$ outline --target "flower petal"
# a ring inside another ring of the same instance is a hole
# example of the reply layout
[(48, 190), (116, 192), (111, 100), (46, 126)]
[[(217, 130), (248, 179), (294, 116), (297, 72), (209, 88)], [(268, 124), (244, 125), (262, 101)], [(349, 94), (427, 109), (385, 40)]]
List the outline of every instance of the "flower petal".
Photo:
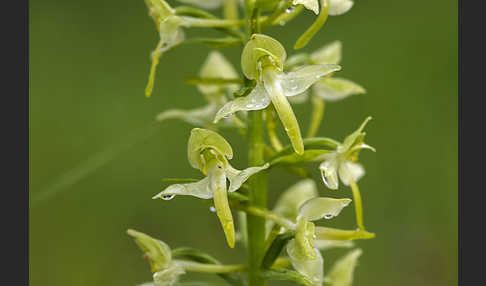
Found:
[(315, 225), (311, 222), (308, 221), (304, 218), (298, 219), (297, 226), (295, 230), (295, 243), (294, 256), (300, 259), (314, 259), (316, 256), (316, 252), (314, 246)]
[(325, 250), (333, 248), (349, 248), (354, 246), (354, 244), (352, 241), (348, 241), (328, 240), (319, 240), (315, 239), (314, 242), (315, 247), (320, 250)]
[(313, 86), (313, 90), (315, 94), (324, 99), (330, 101), (337, 101), (345, 98), (352, 95), (358, 94), (362, 94), (366, 92), (364, 88), (357, 84), (347, 79), (331, 77), (332, 78), (325, 78), (319, 81)]
[(322, 286), (323, 280), (324, 266), (324, 262), (321, 254), (318, 249), (314, 249), (316, 255), (314, 259), (304, 259), (295, 253), (296, 251), (296, 242), (294, 238), (287, 245), (287, 252), (289, 256), (291, 263), (295, 270), (310, 280), (316, 286)]
[(261, 57), (270, 55), (279, 69), (283, 69), (283, 64), (287, 56), (284, 47), (276, 40), (266, 35), (262, 34), (253, 34), (250, 39), (245, 46), (242, 53), (241, 58), (241, 64), (243, 72), (248, 79), (255, 79), (258, 69), (259, 64), (257, 63), (260, 61)]
[(345, 152), (349, 150), (356, 142), (358, 138), (362, 137), (364, 135), (363, 130), (366, 125), (372, 118), (371, 116), (368, 116), (360, 126), (359, 128), (352, 133), (346, 137), (342, 144), (338, 149), (338, 152)]
[(294, 96), (300, 94), (304, 92), (313, 84), (317, 81), (323, 76), (335, 71), (338, 71), (342, 68), (338, 65), (332, 64), (327, 64), (323, 65), (311, 65), (305, 66), (294, 71), (282, 74), (279, 78), (279, 82), (282, 87), (285, 96)]
[(244, 182), (251, 176), (269, 167), (269, 163), (267, 163), (260, 167), (250, 167), (240, 171), (232, 167), (231, 165), (227, 164), (226, 173), (226, 175), (230, 182), (230, 186), (229, 187), (228, 192), (233, 192), (239, 189)]
[(365, 171), (361, 164), (347, 161), (340, 163), (338, 172), (340, 178), (344, 185), (349, 186), (352, 179), (356, 183), (360, 178), (364, 176), (365, 172)]
[(298, 182), (287, 189), (280, 197), (276, 203), (273, 211), (291, 220), (296, 220), (300, 206), (307, 200), (318, 196), (317, 188), (315, 182), (311, 179), (305, 179)]
[(190, 124), (198, 126), (204, 126), (211, 123), (211, 121), (218, 109), (218, 105), (214, 103), (209, 103), (208, 105), (198, 108), (190, 110), (171, 109), (163, 112), (157, 115), (156, 120), (159, 121), (163, 121), (169, 119), (180, 119)]
[(307, 102), (309, 98), (309, 94), (308, 91), (306, 91), (302, 93), (288, 98), (288, 99), (291, 104), (301, 104)]
[(188, 159), (191, 166), (204, 172), (206, 166), (204, 161), (201, 157), (201, 152), (207, 149), (211, 149), (214, 150), (219, 160), (232, 159), (233, 153), (231, 146), (222, 136), (215, 132), (210, 130), (199, 128), (195, 128), (191, 130), (191, 134), (188, 141)]
[(238, 111), (260, 110), (265, 108), (269, 105), (271, 101), (265, 89), (262, 84), (257, 84), (253, 90), (248, 95), (243, 97), (239, 97), (225, 104), (217, 113), (213, 122), (216, 123), (223, 118), (229, 117), (229, 116)]
[(177, 184), (171, 185), (158, 194), (153, 197), (153, 199), (161, 199), (168, 200), (172, 199), (176, 195), (187, 195), (192, 196), (203, 199), (209, 199), (213, 197), (213, 193), (209, 187), (209, 178), (207, 177), (195, 183)]
[(313, 63), (318, 64), (337, 64), (341, 61), (342, 55), (342, 43), (339, 41), (334, 41), (322, 47), (316, 51), (311, 54), (311, 59)]
[(171, 15), (165, 19), (160, 22), (159, 29), (160, 39), (163, 43), (162, 51), (166, 51), (176, 45), (180, 43), (184, 40), (185, 36), (181, 26), (183, 23), (183, 19), (175, 15)]
[(338, 162), (337, 158), (334, 157), (321, 163), (319, 167), (323, 181), (327, 187), (333, 190), (337, 190), (339, 185), (338, 176), (337, 171), (338, 173)]
[(358, 262), (358, 258), (362, 255), (362, 249), (356, 249), (351, 251), (343, 257), (338, 260), (333, 266), (329, 272), (326, 276), (326, 281), (334, 286), (351, 286), (353, 281), (353, 276), (354, 270)]
[(293, 3), (291, 4), (295, 5), (302, 4), (305, 8), (310, 10), (314, 12), (317, 16), (319, 13), (319, 7), (318, 0), (293, 0)]
[[(231, 64), (220, 52), (216, 51), (212, 51), (208, 56), (203, 65), (200, 71), (199, 76), (203, 78), (216, 78), (231, 79), (238, 78), (238, 75), (235, 70)], [(219, 92), (222, 90), (222, 85), (197, 85), (198, 89), (204, 94), (211, 94)], [(235, 92), (238, 88), (238, 84), (231, 84), (223, 87), (228, 89), (229, 93)]]
[(307, 200), (300, 208), (299, 211), (299, 217), (304, 218), (309, 221), (314, 221), (323, 218), (330, 219), (338, 215), (344, 207), (348, 206), (351, 201), (352, 200), (347, 198), (341, 199), (330, 198), (324, 197), (318, 197)]
[(341, 15), (347, 12), (351, 9), (354, 4), (355, 3), (351, 0), (328, 0), (330, 1), (328, 14), (333, 16), (337, 15)]
[(185, 272), (183, 268), (176, 265), (173, 265), (173, 266), (163, 270), (156, 272), (153, 274), (154, 284), (157, 286), (171, 286), (175, 285), (178, 281), (179, 280), (179, 276), (185, 274)]
[(127, 234), (133, 237), (136, 243), (143, 252), (145, 256), (151, 264), (152, 272), (158, 271), (163, 269), (169, 266), (172, 262), (171, 255), (171, 249), (167, 244), (162, 241), (153, 238), (148, 235), (141, 232), (136, 231), (132, 229), (128, 229)]
[(149, 10), (149, 14), (157, 25), (164, 19), (165, 19), (170, 16), (175, 14), (175, 11), (166, 1), (162, 0), (145, 0), (146, 6), (147, 6)]

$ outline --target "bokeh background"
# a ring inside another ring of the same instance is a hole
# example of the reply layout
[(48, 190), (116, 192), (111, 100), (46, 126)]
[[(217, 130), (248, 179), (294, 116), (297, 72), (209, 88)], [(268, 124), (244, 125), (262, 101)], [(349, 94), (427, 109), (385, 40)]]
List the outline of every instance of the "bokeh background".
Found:
[[(209, 211), (206, 202), (192, 198), (179, 197), (169, 202), (150, 200), (164, 185), (161, 179), (169, 177), (199, 177), (198, 171), (191, 168), (186, 159), (186, 144), (191, 126), (179, 121), (168, 121), (160, 125), (153, 125), (154, 116), (164, 109), (196, 107), (204, 102), (196, 88), (183, 83), (184, 78), (196, 75), (210, 48), (197, 45), (185, 45), (171, 51), (162, 57), (152, 98), (146, 99), (143, 95), (149, 68), (149, 56), (158, 38), (143, 1), (85, 0), (31, 0), (30, 8), (30, 285), (131, 285), (150, 280), (149, 268), (135, 245), (125, 233), (126, 228), (134, 228), (162, 239), (173, 247), (188, 246), (204, 249), (226, 263), (246, 260), (243, 249), (231, 250), (227, 247), (216, 216)], [(377, 148), (377, 153), (363, 152), (360, 158), (368, 173), (360, 182), (367, 228), (377, 233), (376, 239), (357, 243), (364, 251), (355, 274), (355, 285), (455, 285), (457, 280), (457, 77), (457, 1), (398, 1), (357, 1), (350, 13), (332, 18), (304, 50), (311, 51), (337, 38), (343, 42), (344, 54), (340, 75), (362, 84), (369, 93), (327, 105), (325, 118), (318, 135), (341, 139), (356, 128), (366, 116), (372, 115), (374, 119), (367, 127), (367, 142)], [(288, 25), (267, 30), (269, 34), (279, 39), (293, 55), (292, 44), (315, 18), (310, 12), (305, 12)], [(270, 207), (280, 192), (299, 179), (281, 170), (270, 175)], [(235, 150), (234, 166), (245, 168), (246, 157), (245, 142), (235, 131), (223, 132)], [(346, 188), (333, 192), (325, 188), (314, 172), (321, 195), (350, 197), (350, 190)], [(349, 207), (333, 224), (353, 228), (353, 210)], [(309, 105), (295, 105), (295, 111), (305, 130), (309, 118)], [(239, 46), (222, 51), (239, 68)], [(331, 250), (324, 254), (327, 270), (342, 250)], [(225, 285), (222, 281), (206, 275), (191, 275), (184, 278), (208, 279), (218, 285)], [(200, 32), (190, 31), (189, 36)]]

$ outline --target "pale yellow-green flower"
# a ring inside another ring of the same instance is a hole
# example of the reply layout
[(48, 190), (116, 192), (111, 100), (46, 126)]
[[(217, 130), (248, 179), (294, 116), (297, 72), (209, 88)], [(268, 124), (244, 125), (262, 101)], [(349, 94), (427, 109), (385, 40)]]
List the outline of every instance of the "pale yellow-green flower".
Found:
[(357, 182), (365, 173), (363, 166), (357, 162), (360, 150), (365, 149), (375, 150), (374, 148), (364, 143), (365, 132), (362, 131), (371, 118), (369, 116), (361, 125), (358, 129), (344, 139), (343, 143), (338, 145), (336, 151), (322, 155), (320, 159), (324, 159), (323, 160), (319, 167), (323, 181), (328, 188), (335, 190), (339, 188), (339, 178), (344, 185), (349, 186), (351, 181)]
[(275, 108), (296, 153), (301, 155), (304, 151), (304, 148), (300, 128), (294, 113), (286, 97), (294, 96), (304, 92), (314, 83), (322, 77), (332, 72), (340, 70), (340, 66), (332, 64), (328, 65), (314, 65), (304, 66), (297, 70), (287, 73), (283, 72), (283, 64), (286, 58), (286, 52), (282, 45), (276, 40), (268, 36), (261, 34), (253, 34), (249, 42), (246, 44), (242, 54), (241, 60), (243, 72), (247, 78), (256, 81), (256, 85), (250, 93), (246, 96), (237, 98), (225, 104), (218, 112), (215, 118), (215, 122), (232, 114), (238, 111), (260, 110), (266, 108), (271, 102)]
[[(207, 176), (196, 183), (178, 184), (171, 185), (152, 198), (159, 199), (169, 200), (178, 195), (187, 195), (197, 197), (203, 199), (213, 199), (216, 212), (224, 231), (228, 243), (230, 247), (234, 247), (235, 243), (235, 234), (233, 218), (228, 202), (227, 193), (237, 191), (247, 179), (254, 174), (268, 168), (268, 164), (258, 167), (252, 167), (242, 170), (238, 170), (234, 168), (229, 164), (228, 160), (232, 159), (233, 153), (232, 149), (228, 142), (220, 135), (214, 131), (198, 128), (194, 128), (191, 132), (188, 144), (188, 159), (191, 166), (200, 170)], [(227, 179), (230, 183), (227, 188)]]

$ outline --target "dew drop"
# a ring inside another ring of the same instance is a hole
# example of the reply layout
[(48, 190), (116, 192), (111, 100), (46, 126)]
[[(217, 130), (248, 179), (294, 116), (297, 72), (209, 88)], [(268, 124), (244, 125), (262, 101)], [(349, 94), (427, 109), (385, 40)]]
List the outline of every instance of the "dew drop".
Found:
[(293, 6), (286, 8), (285, 12), (288, 13), (290, 13), (294, 11), (295, 7)]
[(171, 195), (166, 195), (162, 196), (162, 199), (165, 200), (170, 200), (174, 198), (176, 196), (173, 194), (169, 194)]
[(333, 218), (333, 215), (331, 214), (328, 214), (324, 215), (325, 220), (326, 219), (330, 219)]
[(210, 206), (209, 209), (211, 212), (215, 213), (216, 212), (216, 208), (214, 206)]

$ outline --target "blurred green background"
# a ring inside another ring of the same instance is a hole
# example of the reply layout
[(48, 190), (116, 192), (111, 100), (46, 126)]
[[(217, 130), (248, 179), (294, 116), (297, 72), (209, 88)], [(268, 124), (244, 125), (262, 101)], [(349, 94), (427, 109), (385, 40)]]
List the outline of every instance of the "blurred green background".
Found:
[[(178, 197), (169, 203), (149, 199), (163, 187), (162, 177), (199, 177), (198, 171), (191, 168), (186, 159), (186, 144), (191, 126), (179, 121), (168, 121), (157, 127), (153, 127), (153, 118), (160, 111), (172, 108), (192, 108), (205, 102), (196, 89), (183, 83), (184, 78), (196, 75), (210, 48), (197, 45), (184, 45), (162, 56), (152, 99), (143, 96), (149, 68), (149, 55), (159, 39), (143, 1), (85, 0), (31, 0), (30, 8), (30, 285), (133, 285), (150, 280), (149, 268), (135, 245), (125, 233), (126, 228), (134, 228), (160, 238), (173, 247), (190, 246), (203, 249), (225, 262), (238, 262), (246, 259), (243, 249), (231, 250), (227, 247), (216, 216), (209, 211), (206, 202), (192, 198)], [(367, 142), (377, 148), (377, 153), (363, 152), (360, 158), (368, 173), (360, 182), (367, 228), (377, 233), (376, 239), (356, 243), (365, 250), (355, 274), (355, 285), (455, 285), (457, 280), (457, 26), (457, 1), (376, 1), (357, 1), (350, 12), (342, 16), (330, 17), (324, 28), (304, 50), (311, 51), (337, 38), (343, 42), (344, 54), (340, 75), (362, 84), (369, 93), (327, 105), (325, 118), (318, 135), (341, 139), (358, 126), (366, 116), (372, 115), (374, 119), (367, 127)], [(315, 18), (308, 10), (285, 27), (274, 27), (267, 32), (280, 40), (292, 55), (292, 44)], [(270, 175), (270, 207), (280, 192), (299, 179), (280, 170)], [(222, 132), (235, 149), (234, 167), (245, 168), (246, 157), (245, 141), (235, 132)], [(350, 189), (331, 192), (318, 180), (317, 165), (312, 165), (321, 195), (351, 197)], [(332, 223), (347, 228), (354, 226), (353, 208), (348, 209)], [(304, 130), (309, 120), (309, 105), (296, 105), (295, 110)], [(239, 46), (222, 50), (239, 69)], [(326, 270), (344, 251), (331, 249), (325, 256)], [(206, 275), (191, 275), (183, 278), (212, 279), (218, 286), (224, 282)]]

